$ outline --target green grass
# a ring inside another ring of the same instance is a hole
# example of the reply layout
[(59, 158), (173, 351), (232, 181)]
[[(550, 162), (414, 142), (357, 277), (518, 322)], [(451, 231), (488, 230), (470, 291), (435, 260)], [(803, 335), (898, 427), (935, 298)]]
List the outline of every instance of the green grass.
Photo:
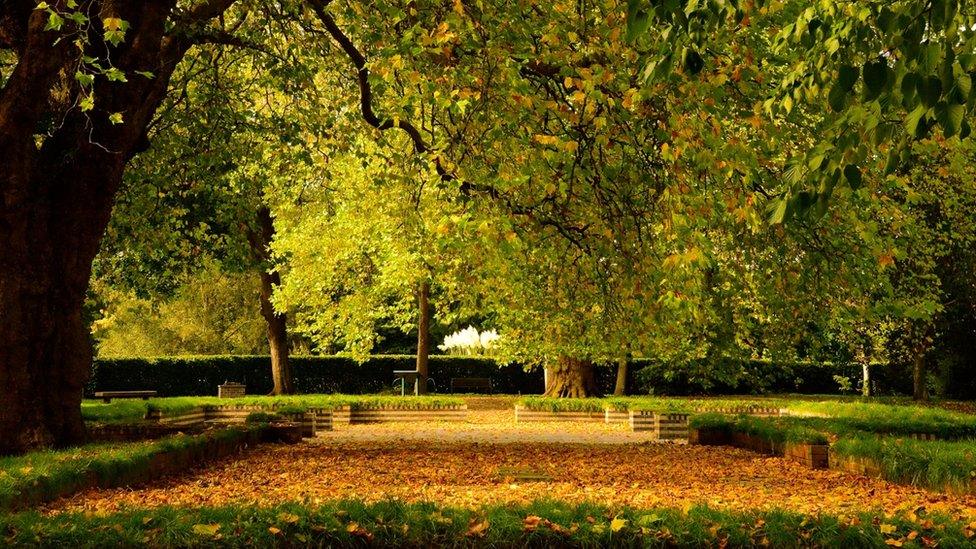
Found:
[[(886, 547), (888, 540), (903, 541), (905, 547), (919, 547), (923, 535), (945, 548), (972, 547), (965, 525), (938, 514), (911, 519), (864, 512), (854, 520), (827, 515), (809, 516), (780, 511), (750, 512), (725, 512), (701, 506), (686, 510), (611, 508), (589, 504), (576, 505), (547, 501), (521, 506), (495, 506), (472, 510), (438, 506), (430, 503), (409, 504), (391, 501), (368, 504), (346, 500), (312, 508), (292, 503), (272, 507), (238, 506), (215, 508), (185, 508), (133, 509), (110, 515), (64, 514), (44, 517), (34, 512), (0, 516), (0, 541), (11, 546), (74, 547), (135, 546), (187, 547), (304, 546), (360, 547), (368, 544), (380, 546), (525, 547), (579, 546), (662, 547), (666, 546), (793, 547)], [(907, 539), (915, 531), (915, 540)]]
[(868, 459), (879, 467), (884, 478), (893, 482), (912, 484), (935, 489), (972, 493), (976, 479), (976, 441), (924, 441), (891, 437), (861, 436), (840, 439), (831, 447), (834, 454), (843, 457)]
[(148, 468), (149, 462), (154, 455), (170, 451), (189, 448), (202, 447), (205, 442), (216, 438), (231, 440), (241, 436), (244, 430), (231, 428), (194, 436), (178, 435), (154, 441), (144, 442), (88, 445), (70, 449), (41, 451), (18, 456), (0, 458), (0, 509), (16, 507), (32, 501), (44, 501), (70, 493), (83, 486), (92, 478), (98, 479), (101, 484), (115, 484)]
[(718, 414), (703, 414), (691, 417), (689, 424), (691, 428), (715, 430), (727, 433), (738, 432), (758, 437), (776, 445), (781, 445), (785, 443), (811, 444), (827, 444), (827, 438), (822, 432), (809, 428), (801, 422), (788, 418), (762, 418), (746, 416), (739, 416), (735, 417)]
[(976, 438), (976, 416), (931, 407), (912, 405), (898, 405), (878, 403), (822, 401), (798, 401), (787, 404), (791, 411), (805, 413), (829, 415), (829, 420), (812, 418), (810, 423), (840, 436), (855, 435), (859, 433), (871, 433), (901, 436), (912, 434), (931, 434), (943, 439)]
[(433, 396), (411, 397), (368, 395), (334, 395), (313, 394), (307, 395), (273, 396), (249, 396), (238, 398), (196, 397), (182, 397), (154, 398), (147, 401), (137, 400), (116, 400), (107, 404), (100, 401), (87, 400), (82, 403), (82, 414), (85, 421), (100, 423), (129, 423), (141, 421), (149, 409), (161, 411), (165, 415), (185, 413), (197, 407), (247, 405), (265, 406), (271, 409), (297, 412), (319, 408), (331, 409), (341, 406), (349, 406), (355, 409), (368, 409), (385, 407), (403, 409), (415, 409), (421, 407), (444, 407), (464, 404), (463, 399), (449, 396)]

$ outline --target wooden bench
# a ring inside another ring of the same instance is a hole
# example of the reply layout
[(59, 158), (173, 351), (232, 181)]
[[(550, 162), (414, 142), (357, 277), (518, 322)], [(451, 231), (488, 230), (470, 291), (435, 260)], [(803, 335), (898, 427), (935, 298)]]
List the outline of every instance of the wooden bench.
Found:
[(493, 389), (490, 378), (451, 378), (451, 393), (456, 392), (460, 389), (473, 390), (485, 390), (489, 393), (491, 393)]
[(145, 400), (146, 400), (157, 395), (157, 391), (147, 390), (149, 391), (107, 391), (95, 392), (95, 397), (101, 399), (106, 403), (110, 403), (113, 398), (122, 399), (130, 398), (129, 399), (139, 398)]

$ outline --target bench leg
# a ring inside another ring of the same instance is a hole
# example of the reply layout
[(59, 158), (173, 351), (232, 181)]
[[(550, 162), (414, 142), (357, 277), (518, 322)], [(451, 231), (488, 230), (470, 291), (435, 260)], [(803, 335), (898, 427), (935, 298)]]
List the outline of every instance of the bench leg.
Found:
[(109, 397), (107, 397), (102, 399), (104, 403), (108, 404), (109, 403), (110, 403), (112, 399)]

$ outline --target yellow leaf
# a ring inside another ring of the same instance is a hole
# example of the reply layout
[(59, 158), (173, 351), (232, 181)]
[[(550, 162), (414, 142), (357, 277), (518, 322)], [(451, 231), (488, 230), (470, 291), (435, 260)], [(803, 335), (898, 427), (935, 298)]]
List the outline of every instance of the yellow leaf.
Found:
[(895, 525), (887, 524), (882, 524), (881, 523), (880, 528), (881, 533), (885, 534), (889, 534), (893, 533), (897, 531), (897, 527)]
[(629, 520), (618, 518), (614, 518), (611, 522), (610, 527), (612, 532), (618, 532), (622, 529), (627, 526)]
[(276, 535), (281, 533), (281, 531), (279, 528), (272, 526), (273, 527), (269, 527), (268, 530), (271, 534)]
[(215, 536), (221, 528), (221, 524), (196, 524), (192, 527), (192, 531), (196, 534), (201, 535), (211, 536)]
[(292, 524), (299, 521), (299, 516), (294, 514), (282, 512), (278, 514), (278, 518), (283, 522)]

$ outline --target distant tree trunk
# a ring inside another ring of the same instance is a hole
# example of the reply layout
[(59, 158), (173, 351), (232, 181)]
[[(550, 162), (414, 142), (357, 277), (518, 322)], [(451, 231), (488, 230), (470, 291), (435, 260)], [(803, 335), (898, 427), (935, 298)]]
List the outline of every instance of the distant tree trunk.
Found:
[(262, 205), (257, 212), (257, 229), (249, 232), (248, 236), (252, 251), (260, 265), (261, 286), (260, 305), (261, 313), (266, 321), (270, 351), (272, 375), (274, 384), (273, 395), (294, 394), (294, 386), (292, 372), (290, 368), (286, 314), (275, 311), (271, 301), (274, 290), (281, 284), (279, 272), (271, 270), (269, 247), (273, 240), (275, 231), (270, 209)]
[(921, 349), (916, 352), (913, 363), (913, 398), (917, 401), (923, 401), (928, 400), (928, 393), (926, 381), (925, 349)]
[[(99, 57), (109, 50), (113, 66), (129, 76), (124, 84), (99, 77), (91, 90), (83, 91), (75, 78), (80, 56), (75, 41), (65, 34), (44, 29), (49, 15), (32, 0), (0, 1), (0, 49), (16, 52), (16, 64), (0, 91), (0, 379), (0, 454), (19, 453), (42, 447), (71, 445), (86, 438), (79, 405), (93, 358), (82, 310), (91, 270), (128, 159), (147, 146), (146, 129), (166, 93), (173, 68), (192, 44), (187, 33), (166, 34), (175, 0), (152, 2), (85, 2), (80, 10), (100, 18), (117, 17), (129, 23), (125, 41), (114, 47), (99, 40), (100, 32), (90, 32), (89, 53)], [(219, 15), (221, 9), (193, 8), (182, 15), (188, 25)], [(78, 102), (89, 93), (96, 99), (94, 109), (82, 113)], [(109, 122), (111, 112), (125, 116), (122, 125)], [(138, 77), (134, 71), (152, 71), (154, 78)]]
[(867, 363), (862, 363), (862, 395), (866, 397), (872, 396), (871, 380), (870, 371), (870, 365)]
[(628, 361), (625, 357), (618, 361), (615, 387), (614, 392), (614, 396), (622, 396), (626, 395), (627, 389), (628, 365)]
[(553, 397), (580, 398), (598, 396), (599, 392), (596, 380), (592, 361), (561, 356), (556, 363), (548, 366), (549, 374), (549, 381), (544, 396)]
[(425, 394), (429, 391), (427, 386), (429, 373), (429, 357), (431, 345), (430, 325), (431, 323), (431, 313), (429, 301), (430, 287), (429, 281), (424, 281), (420, 286), (418, 300), (419, 313), (418, 326), (418, 339), (416, 361), (416, 368), (419, 373), (418, 388), (418, 394)]

